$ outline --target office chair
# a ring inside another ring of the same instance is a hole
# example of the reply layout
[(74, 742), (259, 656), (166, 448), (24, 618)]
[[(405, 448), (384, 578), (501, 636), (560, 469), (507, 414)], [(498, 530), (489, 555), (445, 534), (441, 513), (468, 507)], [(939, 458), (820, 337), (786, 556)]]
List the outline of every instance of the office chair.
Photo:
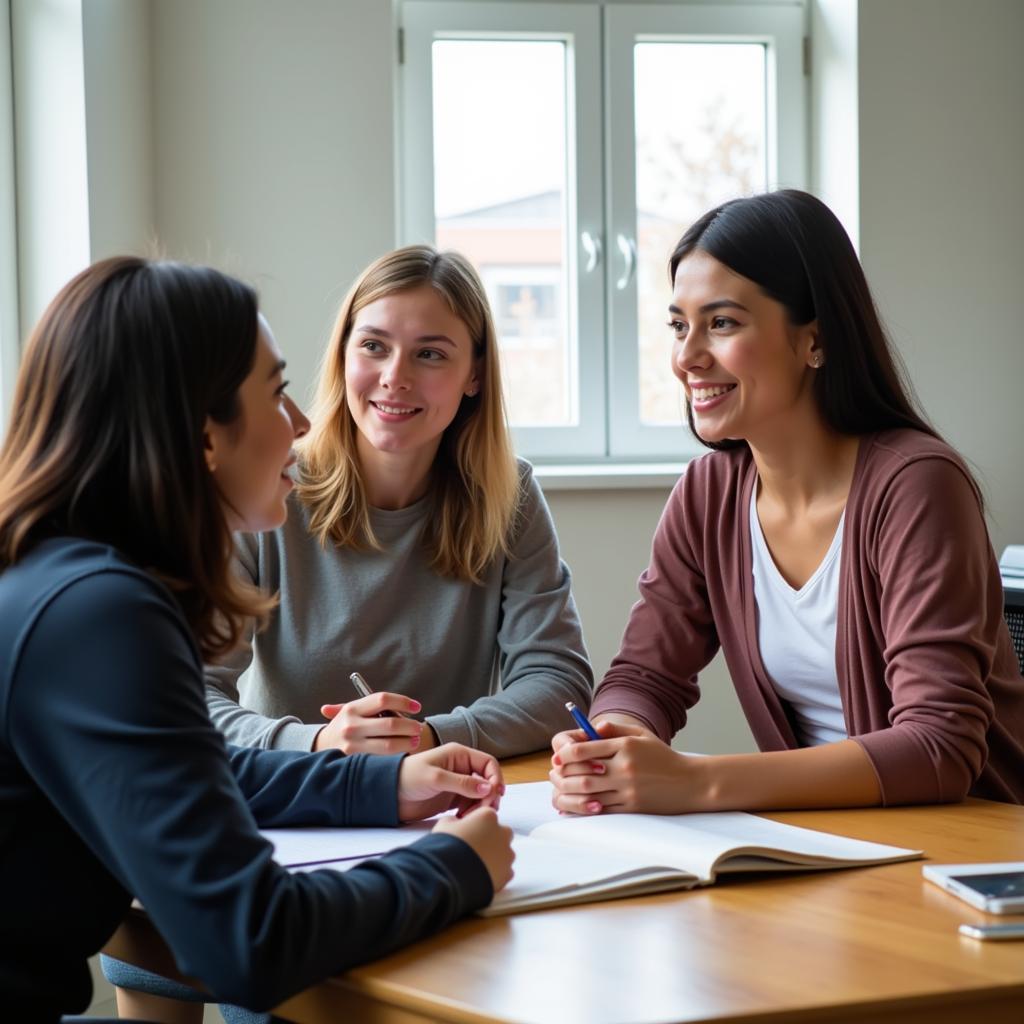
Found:
[(1004, 579), (1004, 614), (1008, 624), (1014, 648), (1019, 661), (1022, 673), (1024, 673), (1024, 587), (1007, 587)]
[(1004, 593), (1004, 613), (1022, 672), (1024, 674), (1024, 546), (1007, 546), (1000, 560), (1000, 569)]

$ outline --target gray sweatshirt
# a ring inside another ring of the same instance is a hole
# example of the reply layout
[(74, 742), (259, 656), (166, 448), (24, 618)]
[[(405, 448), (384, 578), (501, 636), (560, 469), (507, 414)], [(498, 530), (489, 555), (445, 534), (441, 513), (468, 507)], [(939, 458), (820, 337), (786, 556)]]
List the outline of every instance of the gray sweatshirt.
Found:
[(512, 532), (512, 555), (497, 557), (481, 585), (441, 577), (431, 569), (420, 538), (433, 506), (429, 497), (398, 511), (372, 510), (371, 520), (384, 551), (356, 551), (331, 545), (325, 550), (309, 531), (307, 510), (293, 495), (286, 525), (271, 533), (238, 536), (239, 573), (267, 591), (279, 592), (280, 603), (265, 630), (253, 636), (222, 664), (206, 666), (207, 702), (212, 720), (233, 745), (308, 750), (326, 721), (318, 710), (324, 703), (343, 703), (357, 697), (347, 677), (358, 670), (373, 689), (403, 693), (423, 703), (423, 714), (442, 742), (458, 741), (501, 757), (545, 748), (553, 734), (573, 725), (564, 707), (566, 700), (589, 708), (593, 680), (571, 591), (569, 570), (560, 559), (553, 520), (528, 464), (520, 462), (523, 502)]

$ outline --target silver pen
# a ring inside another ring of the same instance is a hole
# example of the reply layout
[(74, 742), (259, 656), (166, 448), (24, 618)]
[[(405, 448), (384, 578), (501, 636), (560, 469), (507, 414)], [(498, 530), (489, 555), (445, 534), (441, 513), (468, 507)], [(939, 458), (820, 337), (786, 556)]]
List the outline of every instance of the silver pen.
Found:
[(360, 697), (365, 697), (370, 696), (373, 692), (359, 672), (354, 672), (350, 674), (350, 680)]
[[(352, 672), (349, 678), (360, 697), (365, 697), (370, 696), (373, 692), (359, 672)], [(388, 710), (381, 712), (377, 717), (408, 717), (395, 712)]]

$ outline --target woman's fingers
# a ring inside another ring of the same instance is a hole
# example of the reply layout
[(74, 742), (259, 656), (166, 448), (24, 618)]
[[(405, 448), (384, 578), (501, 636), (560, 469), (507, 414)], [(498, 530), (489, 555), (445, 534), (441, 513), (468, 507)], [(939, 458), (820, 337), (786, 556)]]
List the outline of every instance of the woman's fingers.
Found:
[(552, 771), (558, 771), (561, 775), (565, 777), (577, 775), (605, 775), (608, 771), (608, 763), (604, 761), (583, 761), (562, 766), (552, 769)]
[(391, 755), (403, 753), (413, 753), (417, 751), (419, 743), (418, 737), (402, 736), (388, 738), (370, 737), (356, 741), (348, 752), (353, 753), (357, 752), (384, 755)]
[(574, 729), (557, 733), (552, 739), (552, 749), (556, 754), (564, 747), (568, 745), (586, 740), (586, 735), (581, 729)]
[(370, 716), (393, 714), (404, 716), (411, 716), (419, 714), (422, 710), (422, 706), (420, 702), (404, 695), (385, 691), (378, 691), (355, 703), (366, 703), (366, 710), (361, 712)]
[(594, 741), (576, 742), (569, 743), (560, 748), (553, 756), (552, 763), (557, 767), (575, 763), (604, 760), (614, 756), (620, 748), (622, 741), (616, 737)]

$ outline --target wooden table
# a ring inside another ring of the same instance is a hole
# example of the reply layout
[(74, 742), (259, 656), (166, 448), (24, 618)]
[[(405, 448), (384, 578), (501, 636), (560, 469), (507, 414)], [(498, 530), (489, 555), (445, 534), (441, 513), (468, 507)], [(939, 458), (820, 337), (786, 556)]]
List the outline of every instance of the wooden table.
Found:
[[(387, 958), (326, 981), (285, 1002), (275, 1013), (304, 1024), (409, 1024), (425, 1022), (517, 1022), (521, 1024), (664, 1024), (668, 1022), (891, 1022), (1017, 1024), (1024, 1022), (1024, 942), (981, 943), (958, 936), (959, 923), (1022, 919), (987, 916), (923, 880), (920, 861), (801, 875), (734, 876), (702, 890), (606, 902), (492, 919), (470, 919)], [(1024, 808), (977, 800), (949, 806), (767, 814), (777, 820), (863, 839), (922, 849), (933, 862), (1024, 860)], [(141, 910), (128, 918), (105, 949), (114, 956), (177, 976), (168, 952)], [(547, 758), (538, 756), (507, 762), (504, 771), (509, 782), (543, 778)]]

